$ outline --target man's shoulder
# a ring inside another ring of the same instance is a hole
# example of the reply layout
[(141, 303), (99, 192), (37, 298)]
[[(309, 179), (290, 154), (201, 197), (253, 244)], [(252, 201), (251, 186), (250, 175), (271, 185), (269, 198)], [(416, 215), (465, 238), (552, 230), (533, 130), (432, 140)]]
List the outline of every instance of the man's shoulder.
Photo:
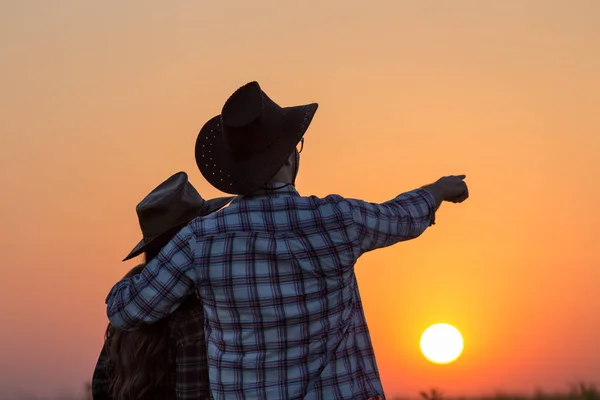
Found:
[(312, 196), (306, 197), (315, 204), (319, 206), (326, 206), (328, 205), (336, 207), (337, 210), (342, 212), (345, 211), (349, 211), (354, 203), (360, 203), (363, 201), (343, 196), (339, 194), (329, 194), (323, 197), (317, 196)]
[(265, 211), (271, 215), (277, 215), (277, 213), (285, 213), (294, 214), (293, 220), (300, 222), (310, 223), (311, 220), (318, 220), (342, 217), (351, 208), (346, 198), (338, 194), (329, 194), (324, 196), (312, 195), (278, 198), (271, 201), (268, 207)]
[(330, 235), (340, 229), (345, 230), (350, 229), (355, 223), (355, 214), (357, 203), (338, 194), (329, 194), (322, 197), (317, 195), (280, 197), (271, 199), (244, 200), (230, 204), (229, 206), (215, 213), (205, 217), (195, 219), (190, 226), (194, 237), (184, 239), (189, 241), (192, 251), (200, 258), (209, 255), (213, 257), (222, 255), (225, 250), (226, 246), (232, 245), (244, 247), (258, 239), (263, 244), (275, 240), (286, 241), (295, 239), (299, 236), (324, 235)]
[(341, 195), (337, 194), (328, 194), (323, 196), (317, 195), (311, 195), (301, 196), (293, 198), (296, 203), (303, 204), (316, 208), (320, 207), (325, 206), (345, 207), (349, 199)]
[(325, 215), (334, 214), (346, 211), (350, 208), (346, 198), (338, 194), (330, 194), (325, 196), (310, 195), (306, 196), (299, 195), (295, 196), (241, 200), (232, 203), (227, 207), (205, 217), (196, 218), (190, 225), (195, 236), (199, 237), (216, 236), (238, 230), (245, 230), (247, 224), (253, 225), (253, 221), (263, 222), (263, 216), (279, 216), (286, 213), (305, 214), (307, 219), (309, 214), (314, 218)]
[(320, 196), (314, 195), (306, 196), (303, 198), (309, 199), (314, 202), (321, 203), (336, 203), (344, 200), (346, 199), (342, 196), (338, 194), (329, 194), (324, 196)]

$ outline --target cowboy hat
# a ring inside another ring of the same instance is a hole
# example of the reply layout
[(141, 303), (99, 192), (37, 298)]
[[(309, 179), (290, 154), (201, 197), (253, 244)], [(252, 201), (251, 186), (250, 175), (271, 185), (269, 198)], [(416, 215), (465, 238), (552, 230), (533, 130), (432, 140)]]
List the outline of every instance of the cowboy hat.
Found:
[(233, 199), (233, 197), (222, 197), (208, 200), (204, 200), (190, 182), (185, 172), (178, 172), (159, 185), (151, 192), (137, 205), (136, 209), (143, 238), (123, 260), (127, 260), (137, 256), (144, 252), (150, 244), (157, 242), (175, 229), (180, 229), (196, 217), (207, 215), (223, 207)]
[(249, 194), (262, 187), (273, 177), (292, 153), (307, 130), (318, 107), (317, 103), (292, 107), (282, 107), (269, 98), (257, 82), (250, 82), (233, 93), (224, 105), (221, 114), (209, 120), (200, 131), (195, 144), (195, 156), (198, 167), (204, 177), (209, 183), (222, 192), (233, 194)]

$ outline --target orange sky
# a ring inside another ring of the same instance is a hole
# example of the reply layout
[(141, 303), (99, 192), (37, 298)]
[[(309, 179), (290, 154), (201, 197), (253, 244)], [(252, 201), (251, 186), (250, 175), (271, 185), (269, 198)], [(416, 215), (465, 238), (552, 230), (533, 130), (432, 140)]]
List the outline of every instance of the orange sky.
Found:
[[(417, 240), (365, 255), (358, 263), (357, 272), (386, 393), (410, 395), (434, 385), (453, 395), (506, 390), (561, 389), (573, 381), (598, 379), (600, 368), (600, 302), (594, 294), (600, 277), (598, 235), (600, 116), (597, 111), (600, 98), (600, 3), (595, 0), (427, 1), (350, 1), (316, 0), (288, 3), (277, 1), (132, 1), (0, 1), (0, 250), (2, 255), (0, 289), (0, 393), (19, 390), (42, 395), (79, 390), (92, 373), (106, 323), (104, 299), (111, 286), (136, 262), (119, 262), (140, 238), (134, 207), (145, 194), (173, 172), (185, 170), (204, 197), (220, 195), (203, 180), (195, 165), (192, 151), (198, 130), (207, 119), (218, 113), (227, 96), (245, 82), (257, 79), (272, 98), (285, 106), (316, 101), (321, 105), (306, 138), (298, 187), (301, 193), (323, 195), (334, 193), (380, 202), (446, 174), (466, 173), (473, 197), (462, 205), (443, 204), (434, 227)], [(435, 321), (452, 323), (463, 332), (466, 348), (459, 362), (446, 366), (429, 365), (418, 351), (419, 334)]]

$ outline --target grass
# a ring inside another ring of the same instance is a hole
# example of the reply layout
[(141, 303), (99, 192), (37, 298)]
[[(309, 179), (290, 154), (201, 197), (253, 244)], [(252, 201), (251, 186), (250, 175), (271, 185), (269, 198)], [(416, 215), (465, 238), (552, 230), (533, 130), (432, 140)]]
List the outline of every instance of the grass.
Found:
[[(583, 383), (579, 383), (573, 385), (563, 393), (548, 393), (541, 390), (536, 391), (533, 395), (523, 395), (500, 392), (493, 395), (489, 395), (465, 397), (455, 397), (445, 396), (443, 392), (437, 388), (432, 388), (427, 391), (423, 391), (419, 392), (419, 399), (422, 400), (600, 400), (600, 391), (593, 385)], [(408, 399), (396, 397), (389, 400), (408, 400)]]
[[(392, 397), (388, 397), (388, 400), (600, 400), (600, 392), (594, 385), (583, 383), (574, 384), (563, 393), (549, 393), (539, 390), (529, 396), (516, 394), (504, 393), (503, 392), (492, 395), (461, 397), (456, 397), (446, 396), (443, 391), (437, 388), (432, 388), (428, 390), (419, 392), (417, 397), (410, 398)], [(85, 388), (85, 395), (82, 397), (54, 397), (50, 399), (33, 398), (5, 399), (1, 400), (91, 400), (91, 385), (87, 384)]]

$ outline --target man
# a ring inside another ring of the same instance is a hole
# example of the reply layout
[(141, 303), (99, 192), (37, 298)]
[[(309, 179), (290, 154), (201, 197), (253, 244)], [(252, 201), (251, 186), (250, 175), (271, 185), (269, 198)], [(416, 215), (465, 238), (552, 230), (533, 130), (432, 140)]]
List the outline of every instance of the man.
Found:
[(196, 287), (204, 305), (210, 385), (213, 398), (276, 399), (366, 399), (384, 395), (354, 273), (354, 265), (362, 253), (420, 236), (434, 221), (434, 214), (442, 201), (462, 202), (469, 196), (463, 176), (442, 178), (435, 183), (400, 195), (380, 205), (334, 195), (323, 198), (300, 196), (294, 187), (305, 134), (317, 109), (317, 104), (282, 108), (267, 96), (255, 81), (237, 90), (226, 102), (220, 115), (213, 118), (201, 129), (196, 144), (196, 161), (204, 177), (219, 190), (240, 196), (220, 213), (194, 220), (173, 239), (138, 277), (118, 282), (107, 297), (107, 312), (111, 323), (122, 329), (135, 329), (169, 315)]
[[(206, 353), (206, 346), (203, 327), (203, 309), (200, 300), (193, 294), (172, 315), (151, 326), (146, 326), (134, 332), (120, 331), (109, 325), (106, 334), (106, 339), (95, 369), (92, 382), (93, 400), (106, 400), (130, 398), (143, 399), (210, 399)], [(227, 197), (204, 200), (189, 181), (186, 172), (178, 172), (160, 184), (137, 205), (136, 209), (143, 238), (123, 260), (128, 260), (143, 254), (147, 262), (154, 258), (179, 230), (193, 219), (215, 212), (231, 201), (234, 197)], [(133, 268), (126, 276), (138, 275), (144, 268), (143, 263)]]

